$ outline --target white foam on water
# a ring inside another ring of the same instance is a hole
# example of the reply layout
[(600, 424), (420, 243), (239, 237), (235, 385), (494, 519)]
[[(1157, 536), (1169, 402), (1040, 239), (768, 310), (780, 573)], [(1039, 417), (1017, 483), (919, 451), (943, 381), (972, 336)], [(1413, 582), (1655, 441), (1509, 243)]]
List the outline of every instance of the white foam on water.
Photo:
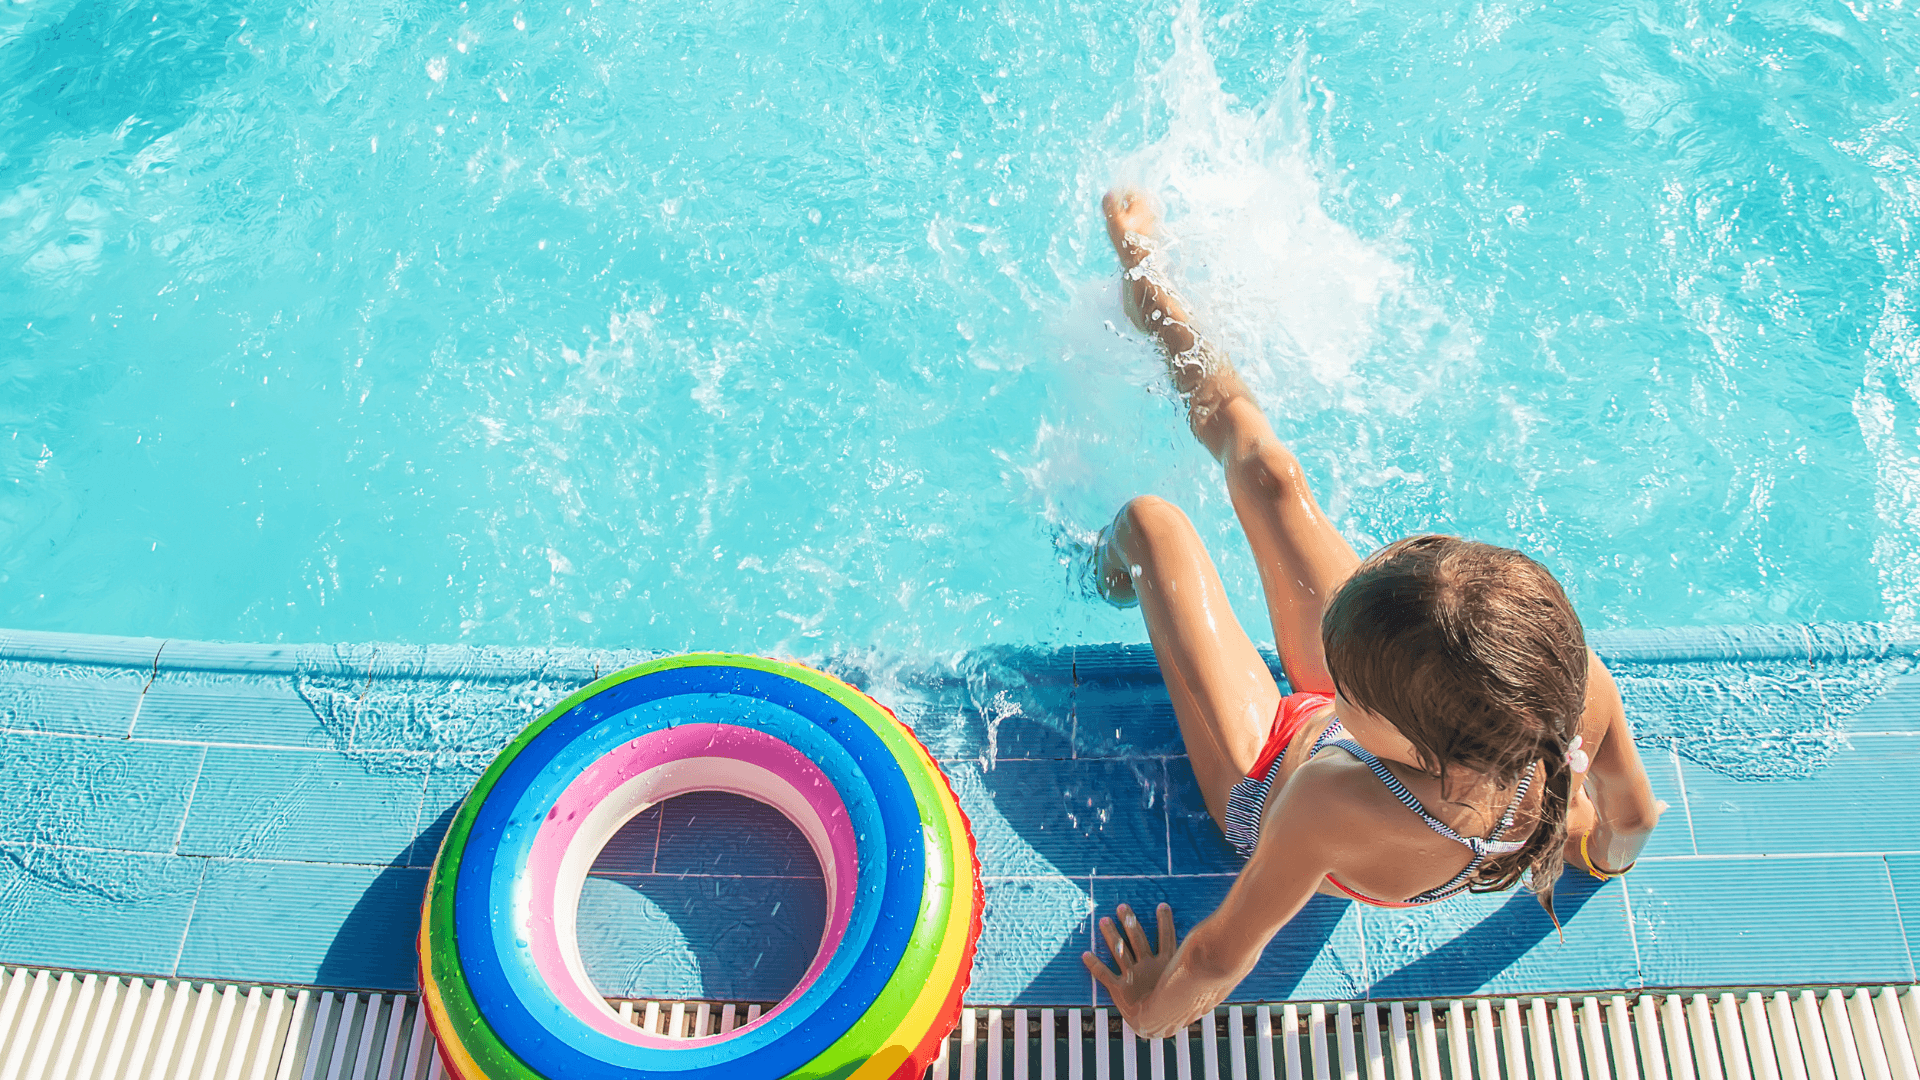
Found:
[[(1396, 353), (1407, 335), (1428, 342), (1432, 325), (1446, 320), (1413, 287), (1397, 240), (1365, 238), (1328, 211), (1341, 194), (1325, 126), (1336, 95), (1315, 76), (1302, 40), (1278, 45), (1284, 63), (1264, 101), (1247, 105), (1226, 89), (1208, 47), (1198, 3), (1187, 0), (1173, 17), (1170, 56), (1140, 81), (1140, 95), (1109, 116), (1106, 145), (1123, 144), (1143, 130), (1148, 138), (1130, 152), (1086, 160), (1078, 187), (1092, 197), (1105, 188), (1134, 187), (1151, 193), (1160, 205), (1167, 262), (1203, 333), (1224, 347), (1271, 417), (1327, 414), (1340, 423), (1370, 425), (1367, 413), (1402, 413), (1424, 394), (1447, 358), (1429, 363), (1411, 383), (1395, 372), (1371, 373), (1364, 361), (1383, 346)], [(1217, 468), (1191, 437), (1156, 350), (1122, 315), (1117, 270), (1096, 217), (1089, 261), (1099, 276), (1067, 283), (1072, 293), (1053, 330), (1065, 347), (1055, 380), (1059, 396), (1021, 468), (1068, 558), (1083, 556), (1098, 531), (1128, 497), (1150, 492), (1166, 495), (1187, 510), (1203, 533), (1233, 545), (1236, 529)], [(1303, 423), (1286, 435), (1305, 458), (1316, 440), (1338, 448), (1339, 474), (1320, 498), (1338, 518), (1350, 487), (1371, 488), (1398, 474), (1370, 462), (1372, 439), (1341, 434), (1325, 424)], [(1214, 551), (1231, 593), (1252, 582), (1251, 570), (1235, 552)]]
[(1324, 392), (1340, 387), (1373, 341), (1381, 302), (1404, 287), (1406, 274), (1389, 245), (1369, 241), (1329, 215), (1325, 206), (1336, 182), (1323, 122), (1335, 105), (1334, 92), (1311, 74), (1304, 41), (1285, 46), (1288, 64), (1267, 100), (1248, 108), (1225, 90), (1205, 41), (1198, 3), (1187, 0), (1173, 19), (1173, 55), (1144, 85), (1146, 126), (1160, 135), (1118, 162), (1112, 181), (1154, 192), (1163, 203), (1169, 254), (1207, 332), (1225, 344), (1257, 391), (1280, 398), (1299, 391), (1302, 381)]

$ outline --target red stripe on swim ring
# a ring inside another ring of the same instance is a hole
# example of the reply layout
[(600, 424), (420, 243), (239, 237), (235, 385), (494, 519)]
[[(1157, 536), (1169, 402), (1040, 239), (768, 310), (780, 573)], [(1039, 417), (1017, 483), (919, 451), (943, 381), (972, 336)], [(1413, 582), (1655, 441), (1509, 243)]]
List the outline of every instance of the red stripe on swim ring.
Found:
[[(710, 1045), (738, 1036), (767, 1021), (806, 991), (819, 976), (843, 938), (854, 903), (857, 877), (857, 843), (845, 805), (830, 779), (798, 749), (765, 731), (728, 724), (696, 723), (651, 733), (619, 746), (595, 761), (562, 791), (534, 838), (524, 880), (531, 891), (529, 925), (523, 928), (539, 975), (567, 1009), (597, 1031), (631, 1044), (671, 1050)], [(575, 920), (587, 873), (600, 851), (625, 823), (655, 803), (693, 791), (724, 791), (754, 799), (779, 809), (808, 838), (825, 878), (828, 907), (825, 932), (810, 968), (782, 1001), (755, 1021), (726, 1034), (690, 1039), (660, 1037), (621, 1020), (591, 983), (579, 951)]]

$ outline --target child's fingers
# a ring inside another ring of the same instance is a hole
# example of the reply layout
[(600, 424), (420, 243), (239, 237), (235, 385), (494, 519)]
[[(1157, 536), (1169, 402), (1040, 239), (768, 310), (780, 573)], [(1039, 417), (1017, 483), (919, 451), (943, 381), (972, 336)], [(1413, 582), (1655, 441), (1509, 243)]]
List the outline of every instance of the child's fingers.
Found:
[(1083, 963), (1098, 982), (1107, 988), (1109, 994), (1117, 999), (1117, 988), (1121, 979), (1091, 952), (1085, 952), (1082, 956)]
[(1128, 940), (1135, 957), (1144, 957), (1154, 955), (1154, 952), (1147, 942), (1144, 928), (1137, 916), (1129, 906), (1122, 905), (1119, 910), (1123, 920)]
[(1159, 955), (1164, 957), (1172, 954), (1176, 946), (1176, 931), (1170, 904), (1164, 902), (1158, 905), (1158, 931)]
[(1100, 928), (1109, 950), (1109, 954), (1113, 959), (1115, 967), (1124, 970), (1125, 966), (1126, 944), (1116, 929), (1111, 919), (1102, 918), (1100, 922)]

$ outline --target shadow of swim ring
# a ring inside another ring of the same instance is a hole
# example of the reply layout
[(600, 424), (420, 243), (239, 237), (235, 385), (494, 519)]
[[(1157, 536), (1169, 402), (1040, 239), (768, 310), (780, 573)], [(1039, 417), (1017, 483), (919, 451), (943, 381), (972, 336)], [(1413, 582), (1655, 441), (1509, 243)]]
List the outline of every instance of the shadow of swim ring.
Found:
[[(447, 830), (428, 885), (419, 938), (420, 984), (445, 1069), (460, 1080), (826, 1078), (920, 1077), (957, 1020), (980, 928), (981, 896), (973, 836), (945, 777), (916, 738), (887, 709), (837, 679), (799, 665), (731, 654), (696, 654), (653, 661), (600, 679), (560, 703), (508, 744), (478, 782)], [(827, 910), (821, 947), (797, 986), (768, 1013), (728, 1034), (686, 1039), (651, 1034), (622, 1021), (593, 987), (580, 956), (575, 924), (579, 898), (594, 858), (624, 823), (654, 803), (688, 792), (718, 790), (746, 796), (776, 807), (808, 838), (826, 878)]]

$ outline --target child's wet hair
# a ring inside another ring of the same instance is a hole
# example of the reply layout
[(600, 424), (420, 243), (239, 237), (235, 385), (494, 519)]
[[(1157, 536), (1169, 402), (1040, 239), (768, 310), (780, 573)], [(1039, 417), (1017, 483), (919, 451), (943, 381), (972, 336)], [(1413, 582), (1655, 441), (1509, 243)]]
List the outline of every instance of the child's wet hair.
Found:
[(1415, 746), (1425, 769), (1439, 775), (1445, 792), (1449, 769), (1456, 767), (1496, 778), (1504, 787), (1518, 780), (1534, 760), (1542, 763), (1536, 783), (1544, 782), (1538, 823), (1519, 852), (1485, 860), (1470, 881), (1475, 891), (1508, 889), (1530, 870), (1533, 889), (1548, 890), (1560, 871), (1572, 777), (1567, 755), (1585, 707), (1589, 659), (1581, 625), (1558, 582), (1545, 568), (1520, 552), (1448, 536), (1428, 535), (1399, 540), (1369, 556), (1326, 605), (1321, 628), (1328, 668), (1344, 698), (1385, 718)]

